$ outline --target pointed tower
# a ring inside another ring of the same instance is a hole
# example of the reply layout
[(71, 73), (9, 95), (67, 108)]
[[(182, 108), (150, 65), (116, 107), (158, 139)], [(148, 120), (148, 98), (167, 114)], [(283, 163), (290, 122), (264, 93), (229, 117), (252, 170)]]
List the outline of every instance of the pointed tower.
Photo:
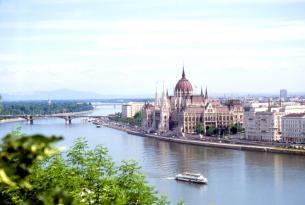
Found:
[(155, 100), (154, 105), (153, 117), (152, 128), (155, 130), (157, 130), (159, 125), (157, 118), (157, 112), (160, 112), (160, 105), (161, 107), (160, 99), (158, 95), (158, 87), (156, 86)]
[(202, 86), (201, 87), (201, 91), (200, 95), (203, 96), (204, 96)]
[(158, 88), (156, 87), (155, 97), (155, 101), (154, 105), (155, 109), (159, 107), (160, 105), (160, 99), (158, 95)]
[(158, 129), (159, 133), (166, 133), (169, 129), (169, 108), (167, 95), (165, 89), (165, 85), (163, 82), (163, 88), (161, 104), (160, 115), (160, 122), (159, 127)]
[(167, 103), (167, 95), (165, 91), (165, 85), (163, 81), (163, 90), (162, 94), (161, 107), (165, 106)]
[(185, 73), (184, 65), (183, 64), (182, 76), (181, 78), (177, 83), (175, 87), (174, 94), (175, 92), (175, 96), (178, 96), (178, 92), (181, 91), (183, 92), (184, 97), (189, 96), (191, 96), (193, 92), (193, 88), (191, 83), (187, 79)]
[(183, 65), (182, 78), (183, 79), (185, 79), (185, 74), (184, 67), (184, 63)]
[(208, 94), (207, 87), (206, 85), (205, 95), (205, 99), (208, 99)]

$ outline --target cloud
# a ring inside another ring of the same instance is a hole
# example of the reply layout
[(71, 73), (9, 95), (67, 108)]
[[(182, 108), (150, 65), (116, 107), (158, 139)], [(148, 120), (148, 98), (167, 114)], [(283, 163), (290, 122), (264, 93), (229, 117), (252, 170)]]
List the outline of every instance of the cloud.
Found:
[[(293, 88), (298, 89), (304, 85), (304, 81), (300, 81), (299, 73), (304, 70), (305, 60), (305, 22), (302, 18), (291, 20), (285, 16), (277, 18), (264, 18), (257, 14), (250, 18), (243, 18), (239, 15), (227, 17), (214, 9), (219, 7), (204, 7), (203, 4), (221, 4), (221, 8), (231, 3), (250, 4), (240, 0), (225, 0), (191, 1), (186, 2), (176, 1), (155, 1), (149, 4), (142, 1), (132, 1), (132, 5), (121, 1), (94, 1), (91, 5), (87, 1), (75, 0), (54, 1), (48, 0), (42, 1), (30, 0), (33, 4), (27, 7), (32, 9), (33, 15), (27, 16), (6, 17), (0, 24), (0, 44), (5, 45), (0, 48), (0, 73), (5, 74), (0, 76), (0, 87), (4, 89), (19, 90), (26, 89), (30, 90), (67, 88), (86, 89), (97, 89), (101, 92), (112, 92), (116, 94), (129, 93), (148, 93), (153, 92), (156, 80), (165, 80), (170, 86), (176, 82), (180, 76), (181, 66), (185, 62), (189, 77), (195, 85), (207, 84), (219, 91), (229, 87), (222, 85), (230, 79), (234, 82), (231, 88), (242, 89), (247, 85), (258, 90), (256, 79), (271, 79), (275, 85), (290, 79)], [(57, 15), (48, 10), (49, 6), (54, 10), (65, 13), (67, 7), (70, 11), (79, 9), (83, 14), (76, 17), (72, 15)], [(117, 17), (100, 12), (92, 14), (85, 12), (94, 10), (95, 4), (103, 5), (102, 9), (110, 13), (124, 13)], [(273, 0), (267, 2), (258, 0), (257, 4), (266, 4), (289, 3), (282, 0), (277, 1)], [(228, 7), (226, 11), (230, 13), (233, 7)], [(148, 15), (141, 14), (147, 10)], [(40, 15), (45, 11), (45, 15)]]
[[(10, 23), (0, 23), (0, 29), (42, 29), (61, 30), (62, 34), (51, 35), (47, 33), (43, 35), (33, 36), (26, 36), (26, 35), (14, 37), (9, 36), (0, 38), (3, 40), (11, 39), (20, 41), (25, 40), (77, 40), (96, 40), (97, 37), (100, 37), (100, 43), (119, 42), (124, 42), (129, 43), (129, 39), (134, 40), (135, 43), (142, 39), (147, 40), (151, 40), (154, 44), (156, 40), (164, 43), (165, 39), (169, 44), (172, 40), (176, 44), (180, 44), (186, 40), (192, 44), (203, 43), (203, 44), (214, 43), (227, 43), (225, 42), (236, 43), (266, 41), (305, 40), (305, 21), (274, 21), (270, 23), (264, 21), (244, 22), (227, 22), (216, 20), (154, 20), (148, 21), (134, 20), (132, 21), (115, 21), (111, 22), (97, 21), (41, 21), (33, 23), (24, 22)], [(85, 34), (65, 34), (65, 31), (71, 30), (86, 31)], [(99, 33), (94, 35), (88, 35), (91, 30)]]
[(19, 61), (17, 62), (24, 61), (25, 59), (24, 55), (20, 54), (14, 54), (0, 53), (0, 63), (3, 62), (14, 62)]

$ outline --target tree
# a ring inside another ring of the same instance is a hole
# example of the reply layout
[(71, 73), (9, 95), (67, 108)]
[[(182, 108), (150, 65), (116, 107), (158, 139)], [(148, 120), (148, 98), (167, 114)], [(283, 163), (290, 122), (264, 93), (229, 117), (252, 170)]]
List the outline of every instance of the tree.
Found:
[(236, 124), (230, 126), (230, 133), (234, 135), (237, 134), (237, 133), (242, 131), (244, 129), (240, 126), (242, 125), (236, 123)]
[(50, 104), (46, 101), (39, 101), (31, 102), (33, 101), (28, 102), (24, 101), (19, 101), (17, 102), (4, 102), (2, 111), (0, 110), (1, 115), (2, 114), (10, 114), (15, 115), (26, 114), (30, 114), (34, 115), (39, 114), (50, 114), (68, 112), (76, 112), (92, 110), (93, 108), (92, 104), (88, 103), (80, 103), (73, 101), (55, 101), (51, 104)]
[[(34, 192), (36, 188), (30, 179), (32, 174), (36, 171), (33, 167), (35, 167), (35, 163), (55, 153), (56, 150), (49, 145), (60, 140), (63, 138), (53, 136), (48, 138), (42, 135), (22, 136), (19, 130), (16, 130), (2, 139), (3, 142), (0, 146), (1, 151), (0, 154), (0, 196), (2, 203), (9, 204), (19, 204), (23, 203), (28, 204), (45, 204), (44, 201), (48, 201), (48, 204), (71, 204), (72, 200), (72, 197), (68, 196), (65, 191), (60, 189), (52, 190), (48, 193), (44, 192)], [(30, 197), (25, 197), (29, 192), (32, 193)]]
[(205, 134), (205, 128), (203, 123), (199, 123), (196, 127), (196, 130), (197, 134)]
[(28, 204), (46, 204), (50, 205), (57, 204), (118, 204), (122, 205), (133, 204), (154, 204), (159, 205), (168, 204), (167, 198), (158, 196), (155, 189), (149, 186), (146, 181), (144, 176), (140, 171), (140, 167), (135, 161), (123, 161), (120, 166), (116, 166), (108, 153), (107, 149), (102, 146), (97, 146), (93, 149), (89, 149), (87, 142), (83, 139), (77, 139), (71, 148), (66, 152), (64, 157), (49, 145), (62, 139), (54, 136), (50, 138), (41, 135), (23, 136), (18, 130), (4, 138), (1, 147), (0, 176), (0, 198), (5, 200), (6, 204), (18, 204), (25, 202)]
[(219, 133), (220, 131), (220, 135), (225, 135), (229, 134), (229, 128), (226, 126), (221, 126), (223, 127), (220, 127), (219, 131), (220, 129)]
[(144, 112), (140, 111), (136, 113), (133, 118), (134, 122), (135, 125), (140, 126), (141, 126), (142, 119), (143, 115), (143, 113)]
[(217, 128), (216, 130), (215, 126), (209, 126), (207, 130), (207, 136), (211, 136), (217, 134)]
[(236, 125), (231, 125), (230, 128), (230, 133), (233, 135), (237, 134), (238, 129), (237, 129)]

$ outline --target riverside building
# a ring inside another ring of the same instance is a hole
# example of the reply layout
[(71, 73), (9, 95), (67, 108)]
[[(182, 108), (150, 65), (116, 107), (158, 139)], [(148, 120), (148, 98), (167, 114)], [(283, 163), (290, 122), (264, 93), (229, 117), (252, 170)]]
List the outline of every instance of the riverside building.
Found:
[(185, 72), (183, 67), (182, 77), (176, 84), (173, 96), (169, 96), (163, 85), (161, 99), (156, 89), (154, 104), (145, 104), (143, 111), (142, 129), (146, 132), (156, 132), (160, 134), (164, 134), (172, 132), (179, 136), (186, 134), (192, 134), (196, 133), (196, 129), (199, 124), (203, 124), (206, 131), (209, 127), (224, 128), (234, 124), (243, 124), (243, 118), (244, 112), (242, 104), (236, 100), (229, 101), (226, 105), (221, 104), (218, 100), (209, 100), (207, 88), (204, 94), (202, 88), (200, 94), (195, 94), (191, 83), (186, 77)]
[(245, 138), (249, 140), (266, 141), (282, 141), (282, 132), (283, 128), (282, 123), (282, 117), (288, 114), (303, 113), (305, 112), (305, 106), (297, 103), (291, 102), (284, 103), (280, 101), (278, 104), (269, 100), (269, 103), (253, 103), (249, 106), (245, 107), (244, 127), (245, 129)]
[(292, 143), (305, 143), (305, 113), (301, 113), (295, 114), (289, 114), (282, 117), (282, 140), (283, 142)]
[(134, 117), (135, 114), (143, 109), (145, 103), (139, 102), (130, 102), (126, 104), (123, 104), (122, 107), (122, 117), (125, 118), (130, 118)]

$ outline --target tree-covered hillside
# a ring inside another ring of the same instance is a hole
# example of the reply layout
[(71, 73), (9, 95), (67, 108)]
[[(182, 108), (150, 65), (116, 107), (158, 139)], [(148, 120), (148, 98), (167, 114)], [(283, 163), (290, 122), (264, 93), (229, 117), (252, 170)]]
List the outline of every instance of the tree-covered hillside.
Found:
[(0, 114), (3, 115), (24, 115), (22, 114), (29, 115), (27, 114), (36, 115), (55, 114), (57, 113), (76, 112), (92, 110), (93, 106), (89, 103), (85, 102), (69, 101), (54, 101), (50, 103), (47, 101), (18, 101), (16, 102), (3, 102), (2, 105), (2, 109), (0, 109)]

